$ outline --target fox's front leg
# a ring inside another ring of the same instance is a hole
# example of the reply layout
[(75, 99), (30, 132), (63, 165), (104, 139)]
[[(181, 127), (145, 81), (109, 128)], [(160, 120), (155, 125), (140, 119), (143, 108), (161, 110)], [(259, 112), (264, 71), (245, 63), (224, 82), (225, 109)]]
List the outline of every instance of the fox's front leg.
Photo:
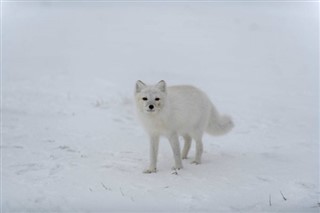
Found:
[(179, 141), (178, 136), (177, 134), (173, 134), (168, 137), (173, 153), (175, 162), (175, 167), (174, 165), (173, 169), (181, 169), (183, 168), (182, 163), (180, 149)]
[(153, 136), (150, 136), (150, 163), (149, 168), (144, 171), (144, 173), (155, 173), (156, 171), (157, 157), (158, 153), (159, 141), (159, 136), (155, 135), (151, 135)]

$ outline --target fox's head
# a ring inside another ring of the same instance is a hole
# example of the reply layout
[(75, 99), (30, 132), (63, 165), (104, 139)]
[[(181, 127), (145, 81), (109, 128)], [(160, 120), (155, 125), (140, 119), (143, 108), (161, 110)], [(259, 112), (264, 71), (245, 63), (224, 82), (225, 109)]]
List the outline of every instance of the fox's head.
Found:
[(161, 81), (155, 85), (147, 85), (141, 81), (139, 79), (136, 83), (135, 93), (135, 97), (138, 110), (141, 112), (148, 114), (155, 114), (161, 111), (165, 103), (166, 94), (166, 85), (165, 81)]

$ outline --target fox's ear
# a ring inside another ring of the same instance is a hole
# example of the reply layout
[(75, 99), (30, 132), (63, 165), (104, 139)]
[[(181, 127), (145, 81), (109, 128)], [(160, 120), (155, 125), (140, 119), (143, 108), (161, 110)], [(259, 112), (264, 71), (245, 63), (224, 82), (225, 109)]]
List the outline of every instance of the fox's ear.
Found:
[(138, 80), (136, 83), (135, 93), (136, 92), (137, 93), (141, 92), (141, 91), (145, 86), (146, 88), (146, 83), (145, 85), (142, 81)]
[(166, 92), (166, 82), (163, 80), (161, 80), (161, 81), (157, 83), (156, 87), (160, 89), (162, 92)]

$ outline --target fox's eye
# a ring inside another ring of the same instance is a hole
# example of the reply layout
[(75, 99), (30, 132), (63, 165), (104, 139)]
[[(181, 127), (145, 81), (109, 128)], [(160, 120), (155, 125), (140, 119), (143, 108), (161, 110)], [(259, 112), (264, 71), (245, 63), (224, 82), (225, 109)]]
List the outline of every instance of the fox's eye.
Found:
[(149, 99), (146, 97), (141, 98), (145, 101), (147, 101)]
[(159, 101), (161, 99), (159, 98), (155, 98), (155, 101)]

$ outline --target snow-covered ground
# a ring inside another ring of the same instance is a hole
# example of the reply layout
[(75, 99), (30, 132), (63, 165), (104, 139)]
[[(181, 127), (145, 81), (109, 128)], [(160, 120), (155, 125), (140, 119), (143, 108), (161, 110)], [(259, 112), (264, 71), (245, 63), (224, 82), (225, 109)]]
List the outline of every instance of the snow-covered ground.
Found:
[[(319, 212), (319, 166), (318, 19), (318, 3), (252, 3), (183, 2), (167, 3), (155, 2), (91, 3), (87, 2), (25, 3), (2, 2), (2, 132), (1, 155), (2, 170), (1, 207), (3, 212), (115, 212), (119, 211), (136, 212), (206, 212)], [(157, 174), (142, 174), (148, 163), (148, 138), (135, 117), (133, 99), (134, 83), (139, 79), (152, 84), (164, 79), (169, 85), (180, 84), (192, 84), (206, 91), (221, 113), (231, 114), (236, 126), (231, 133), (222, 137), (205, 136), (203, 162), (200, 166), (190, 164), (192, 159), (184, 160), (184, 169), (175, 174), (170, 169), (173, 162), (172, 152), (167, 141), (163, 139), (160, 145)]]

